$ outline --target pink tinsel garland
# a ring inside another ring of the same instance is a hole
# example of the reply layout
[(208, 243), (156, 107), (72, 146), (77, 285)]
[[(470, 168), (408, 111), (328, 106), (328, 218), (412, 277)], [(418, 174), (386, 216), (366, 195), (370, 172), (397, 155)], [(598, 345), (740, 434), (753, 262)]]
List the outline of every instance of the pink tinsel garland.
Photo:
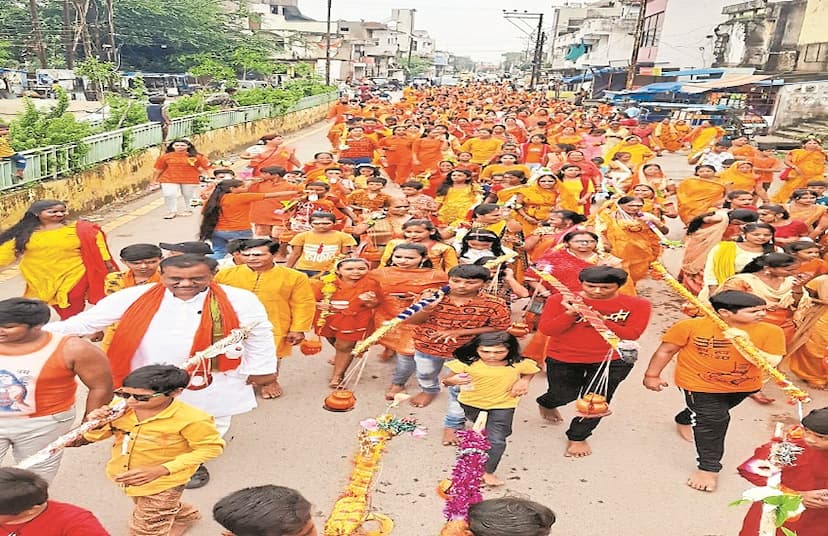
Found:
[(473, 430), (464, 430), (456, 432), (460, 440), (457, 452), (457, 458), (451, 473), (451, 486), (448, 492), (448, 497), (444, 509), (444, 515), (448, 521), (459, 520), (466, 520), (470, 506), (483, 500), (482, 494), (480, 490), (490, 445), (484, 433), (480, 433)]

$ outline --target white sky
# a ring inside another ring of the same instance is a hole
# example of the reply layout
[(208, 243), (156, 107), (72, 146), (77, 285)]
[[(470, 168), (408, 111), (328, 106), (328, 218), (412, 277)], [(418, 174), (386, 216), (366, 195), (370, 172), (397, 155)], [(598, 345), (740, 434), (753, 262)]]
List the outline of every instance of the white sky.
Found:
[[(428, 31), (435, 40), (439, 50), (447, 50), (457, 55), (470, 56), (477, 61), (500, 62), (500, 53), (525, 50), (527, 37), (502, 16), (502, 9), (545, 13), (544, 27), (552, 26), (552, 0), (400, 0), (332, 0), (332, 19), (389, 22), (392, 8), (416, 9), (415, 29)], [(303, 14), (319, 20), (325, 20), (327, 0), (299, 0), (299, 7)], [(524, 21), (530, 25), (537, 25), (536, 21)]]

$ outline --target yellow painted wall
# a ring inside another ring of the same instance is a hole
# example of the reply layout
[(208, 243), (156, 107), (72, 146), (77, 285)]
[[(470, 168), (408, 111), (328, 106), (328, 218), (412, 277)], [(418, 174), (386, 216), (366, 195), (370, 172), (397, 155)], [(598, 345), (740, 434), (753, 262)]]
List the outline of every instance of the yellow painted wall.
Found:
[[(72, 213), (88, 213), (114, 202), (121, 201), (146, 189), (153, 173), (153, 165), (160, 153), (160, 148), (152, 148), (124, 159), (110, 161), (73, 176), (34, 184), (31, 187), (0, 196), (0, 229), (5, 229), (20, 219), (30, 205), (35, 201), (45, 199), (57, 199), (65, 201)], [(255, 143), (262, 135), (275, 132), (291, 133), (322, 120), (329, 110), (330, 103), (288, 114), (284, 116), (237, 125), (192, 136), (192, 140), (200, 152), (212, 159), (218, 158), (229, 152), (239, 151)]]
[(824, 0), (808, 0), (805, 14), (801, 30), (798, 44), (801, 46), (813, 43), (819, 43), (828, 42), (828, 33), (825, 31), (828, 26), (828, 3)]

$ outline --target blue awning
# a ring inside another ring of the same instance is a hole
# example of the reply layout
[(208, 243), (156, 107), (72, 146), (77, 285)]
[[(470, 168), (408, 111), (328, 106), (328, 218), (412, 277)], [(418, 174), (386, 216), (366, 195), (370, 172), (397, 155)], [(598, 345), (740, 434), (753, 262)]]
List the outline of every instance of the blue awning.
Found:
[(676, 82), (664, 82), (660, 83), (652, 83), (624, 93), (629, 94), (646, 94), (669, 93), (676, 93), (681, 91), (682, 83)]
[(597, 69), (593, 69), (584, 73), (570, 77), (561, 78), (561, 82), (565, 84), (578, 83), (586, 81), (591, 81), (593, 78), (593, 73), (602, 74), (615, 73), (622, 73), (626, 72), (626, 68), (606, 67)]
[(725, 73), (725, 70), (721, 68), (709, 68), (707, 69), (696, 69), (684, 70), (668, 72), (663, 71), (660, 75), (661, 77), (672, 76), (692, 76), (705, 75)]

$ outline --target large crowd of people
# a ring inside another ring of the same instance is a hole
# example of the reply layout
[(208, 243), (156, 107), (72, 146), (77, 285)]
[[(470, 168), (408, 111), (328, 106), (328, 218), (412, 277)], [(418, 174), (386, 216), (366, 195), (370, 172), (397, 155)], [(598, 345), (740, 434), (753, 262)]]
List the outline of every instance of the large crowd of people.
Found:
[[(37, 200), (20, 221), (0, 233), (0, 266), (19, 260), (26, 294), (0, 302), (0, 458), (10, 449), (17, 462), (33, 454), (73, 426), (76, 376), (89, 388), (83, 420), (106, 417), (113, 396), (126, 400), (126, 413), (72, 443), (113, 440), (107, 475), (136, 503), (127, 532), (132, 536), (178, 536), (198, 522), (199, 511), (181, 500), (184, 490), (208, 484), (207, 462), (222, 454), (232, 416), (255, 410), (257, 399), (279, 399), (281, 361), (296, 351), (329, 353), (331, 389), (346, 386), (355, 366), (354, 346), (414, 304), (424, 305), (375, 343), (379, 350), (359, 359), (394, 360), (385, 398), (409, 391), (414, 408), (431, 405), (445, 390), (444, 446), (458, 445), (458, 432), (484, 412), (490, 448), (481, 484), (497, 488), (505, 483), (496, 473), (512, 431), (515, 411), (537, 373), (546, 372), (547, 388), (536, 401), (542, 419), (560, 424), (562, 407), (574, 403), (578, 415), (568, 424), (566, 457), (591, 456), (590, 440), (634, 365), (654, 307), (638, 291), (677, 233), (684, 237), (679, 282), (711, 308), (728, 329), (691, 305), (683, 309), (691, 317), (669, 326), (646, 368), (643, 387), (657, 392), (672, 384), (681, 389), (687, 405), (674, 417), (679, 434), (695, 444), (698, 464), (686, 483), (698, 491), (714, 492), (718, 484), (731, 410), (746, 399), (771, 405), (761, 367), (731, 341), (735, 330), (806, 389), (828, 389), (828, 186), (822, 142), (812, 137), (782, 157), (704, 120), (697, 125), (670, 118), (651, 124), (607, 103), (578, 104), (536, 93), (480, 84), (465, 87), (405, 89), (399, 101), (342, 99), (329, 110), (331, 150), (310, 155), (273, 133), (241, 153), (241, 166), (215, 166), (188, 140), (172, 140), (156, 164), (152, 184), (160, 186), (169, 219), (200, 213), (198, 241), (124, 246), (116, 260), (99, 225), (70, 218), (64, 201)], [(48, 499), (47, 484), (58, 473), (60, 451), (27, 470), (0, 469), (0, 535), (107, 534), (88, 512)], [(266, 486), (238, 490), (215, 505), (213, 517), (235, 536), (308, 536), (316, 534), (307, 502), (295, 489)], [(784, 525), (801, 536), (823, 535), (828, 522), (828, 408), (809, 413), (794, 439), (806, 470), (796, 463), (783, 469), (783, 486), (803, 497), (804, 513)], [(546, 535), (556, 517), (547, 507), (521, 499), (500, 499), (477, 504), (469, 514), (469, 535)], [(228, 351), (182, 370), (187, 359), (239, 328), (248, 328), (246, 338)], [(658, 160), (671, 152), (686, 156), (690, 177), (669, 177)], [(740, 535), (755, 535), (760, 512), (752, 508)], [(758, 486), (764, 479), (748, 462), (739, 471)], [(674, 360), (675, 376), (667, 379), (663, 370)]]

